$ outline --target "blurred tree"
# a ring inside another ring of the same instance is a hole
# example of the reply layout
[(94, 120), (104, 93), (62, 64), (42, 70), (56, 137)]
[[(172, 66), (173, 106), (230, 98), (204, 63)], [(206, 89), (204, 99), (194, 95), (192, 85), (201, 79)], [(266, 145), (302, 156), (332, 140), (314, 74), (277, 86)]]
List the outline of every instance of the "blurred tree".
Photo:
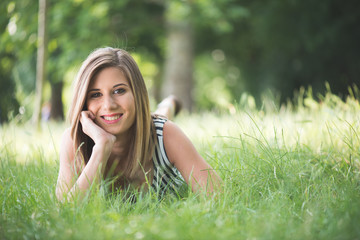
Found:
[[(166, 57), (164, 73), (164, 95), (173, 94), (177, 95), (184, 103), (185, 107), (190, 110), (193, 106), (193, 99), (203, 107), (210, 107), (224, 105), (216, 103), (217, 96), (212, 96), (204, 92), (211, 89), (211, 92), (218, 91), (222, 96), (227, 95), (227, 89), (216, 89), (218, 85), (224, 86), (225, 84), (219, 82), (228, 80), (222, 76), (212, 76), (206, 79), (197, 79), (193, 80), (193, 65), (195, 58), (207, 54), (215, 53), (215, 62), (224, 62), (223, 48), (222, 44), (234, 45), (230, 38), (225, 42), (222, 38), (223, 35), (230, 35), (235, 34), (235, 29), (232, 24), (237, 21), (240, 21), (249, 14), (246, 9), (233, 0), (207, 0), (197, 1), (187, 0), (183, 1), (179, 0), (173, 0), (169, 1), (165, 1), (167, 7), (166, 16), (166, 29), (167, 33), (166, 42)], [(197, 64), (206, 68), (199, 71), (203, 72), (214, 73), (208, 64)], [(212, 74), (207, 74), (199, 73), (196, 77), (207, 77)], [(231, 65), (229, 69), (235, 69)], [(231, 79), (230, 81), (234, 83), (234, 79)], [(229, 96), (225, 97), (230, 101)], [(219, 54), (223, 56), (219, 58)]]
[(166, 28), (167, 32), (166, 41), (166, 51), (163, 88), (163, 97), (173, 94), (181, 99), (184, 108), (191, 111), (193, 100), (192, 94), (193, 90), (193, 58), (194, 60), (193, 51), (194, 45), (192, 24), (192, 9), (193, 7), (191, 1), (179, 1), (175, 0), (173, 1), (167, 1), (166, 22)]
[(38, 25), (37, 48), (37, 52), (36, 75), (36, 95), (33, 115), (32, 118), (33, 123), (39, 128), (40, 126), (41, 111), (43, 91), (43, 86), (45, 79), (46, 66), (47, 48), (47, 19), (48, 5), (47, 0), (39, 0), (38, 21)]

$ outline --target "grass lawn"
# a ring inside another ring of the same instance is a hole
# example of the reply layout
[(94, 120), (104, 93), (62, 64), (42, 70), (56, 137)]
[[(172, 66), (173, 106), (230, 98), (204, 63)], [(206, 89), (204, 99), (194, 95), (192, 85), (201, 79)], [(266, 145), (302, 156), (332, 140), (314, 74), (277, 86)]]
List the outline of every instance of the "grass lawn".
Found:
[(0, 128), (0, 239), (360, 239), (360, 106), (358, 101), (350, 97), (345, 103), (329, 93), (321, 104), (308, 100), (305, 106), (277, 108), (269, 102), (261, 111), (242, 106), (233, 108), (231, 113), (205, 113), (194, 115), (181, 115), (175, 120), (194, 143), (204, 158), (216, 169), (223, 180), (224, 192), (215, 197), (205, 197), (189, 192), (182, 200), (169, 196), (160, 201), (152, 194), (138, 194), (136, 203), (129, 202), (124, 193), (107, 195), (101, 190), (95, 191), (85, 203), (58, 203), (54, 194), (58, 168), (58, 153), (61, 134), (66, 127), (64, 123), (44, 123), (42, 132), (36, 132), (29, 124), (19, 125), (13, 122)]

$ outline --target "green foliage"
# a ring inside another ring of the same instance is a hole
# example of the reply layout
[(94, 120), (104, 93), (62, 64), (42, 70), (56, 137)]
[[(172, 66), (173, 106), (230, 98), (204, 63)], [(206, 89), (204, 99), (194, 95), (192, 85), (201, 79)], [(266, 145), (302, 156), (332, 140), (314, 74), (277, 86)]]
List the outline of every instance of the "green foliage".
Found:
[(194, 88), (194, 94), (196, 105), (199, 109), (226, 109), (232, 104), (233, 100), (229, 87), (235, 86), (236, 82), (240, 76), (240, 70), (233, 66), (228, 66), (224, 57), (224, 53), (220, 50), (215, 50), (211, 54), (200, 56), (199, 55), (195, 64), (195, 70), (194, 75), (196, 80), (196, 84)]
[[(63, 81), (66, 74), (81, 63), (93, 49), (104, 46), (114, 46), (124, 48), (132, 52), (141, 53), (158, 64), (162, 57), (160, 47), (162, 43), (161, 38), (164, 34), (162, 18), (163, 6), (159, 4), (150, 2), (144, 3), (140, 0), (134, 1), (117, 1), (113, 2), (105, 1), (60, 1), (48, 0), (48, 60), (46, 64), (47, 72), (46, 80), (52, 84)], [(2, 29), (6, 29), (1, 35), (1, 45), (0, 49), (1, 59), (1, 83), (9, 87), (3, 89), (7, 94), (1, 94), (6, 101), (1, 101), (2, 119), (7, 121), (6, 117), (14, 107), (14, 115), (18, 114), (18, 100), (30, 117), (31, 108), (27, 103), (25, 95), (29, 95), (35, 90), (37, 25), (38, 1), (26, 0), (18, 1), (2, 1), (1, 6), (2, 13), (0, 19)], [(14, 104), (9, 103), (10, 99)]]
[[(244, 62), (244, 69), (252, 79), (249, 86), (253, 93), (259, 90), (260, 83), (263, 89), (270, 87), (280, 92), (283, 100), (293, 96), (291, 90), (298, 89), (302, 86), (312, 86), (315, 93), (325, 93), (324, 82), (328, 81), (336, 94), (347, 95), (347, 87), (360, 82), (358, 78), (359, 72), (359, 57), (355, 54), (359, 46), (354, 43), (360, 41), (360, 36), (356, 30), (360, 19), (359, 10), (360, 4), (356, 1), (341, 2), (334, 0), (330, 0), (325, 3), (313, 1), (265, 1), (260, 4), (248, 5), (254, 15), (248, 23), (250, 27), (248, 33), (252, 38), (243, 48), (254, 46), (257, 50), (251, 61)], [(250, 65), (256, 66), (251, 69)]]
[(14, 53), (14, 45), (12, 44), (11, 39), (9, 34), (10, 28), (7, 27), (9, 22), (15, 21), (15, 19), (10, 17), (8, 12), (12, 7), (6, 5), (3, 1), (0, 5), (0, 15), (4, 17), (0, 21), (0, 29), (6, 29), (5, 33), (0, 35), (0, 86), (0, 124), (9, 120), (18, 113), (19, 105), (15, 97), (15, 83), (12, 76), (12, 70), (15, 64), (17, 59)]
[[(228, 106), (223, 99), (233, 104), (240, 101), (241, 95), (249, 93), (256, 99), (256, 106), (261, 107), (263, 103), (263, 95), (272, 91), (273, 95), (280, 96), (279, 102), (285, 103), (293, 98), (302, 87), (312, 87), (315, 99), (326, 92), (325, 81), (329, 83), (333, 92), (345, 100), (349, 86), (359, 85), (359, 45), (360, 37), (358, 27), (360, 20), (359, 1), (352, 0), (343, 2), (336, 0), (317, 1), (301, 0), (284, 1), (278, 0), (257, 1), (215, 0), (183, 1), (179, 0), (161, 1), (124, 0), (120, 1), (70, 0), (62, 1), (48, 0), (49, 6), (47, 81), (53, 84), (65, 80), (65, 76), (78, 67), (83, 59), (95, 48), (103, 46), (113, 46), (120, 47), (139, 55), (146, 61), (157, 65), (157, 72), (151, 79), (153, 88), (160, 88), (164, 63), (166, 34), (165, 15), (172, 19), (185, 19), (192, 23), (195, 41), (194, 51), (196, 66), (194, 73), (197, 87), (194, 91), (198, 109)], [(1, 79), (1, 120), (6, 121), (11, 112), (15, 115), (19, 113), (19, 105), (25, 109), (25, 118), (30, 116), (29, 97), (34, 90), (35, 84), (38, 1), (29, 0), (1, 1), (0, 25), (4, 31), (0, 33)], [(219, 98), (207, 96), (220, 90)], [(216, 60), (216, 56), (222, 55), (223, 60)], [(152, 89), (155, 95), (160, 91)]]
[[(294, 97), (294, 92), (303, 87), (312, 86), (314, 92), (323, 94), (327, 91), (324, 86), (325, 81), (329, 82), (334, 92), (345, 98), (348, 93), (347, 88), (355, 84), (359, 85), (359, 59), (358, 55), (360, 36), (357, 30), (360, 20), (359, 10), (360, 6), (358, 1), (351, 1), (343, 2), (335, 0), (319, 1), (302, 1), (298, 0), (288, 1), (238, 1), (224, 0), (222, 1), (200, 1), (205, 7), (196, 10), (205, 14), (198, 18), (201, 24), (204, 16), (208, 25), (199, 24), (197, 30), (197, 52), (202, 53), (211, 49), (219, 49), (224, 52), (228, 64), (237, 66), (241, 71), (242, 77), (236, 85), (229, 88), (235, 98), (242, 92), (250, 92), (256, 99), (259, 106), (261, 101), (261, 95), (269, 89), (281, 96), (281, 102), (285, 102)], [(232, 10), (237, 14), (229, 14)], [(217, 5), (217, 8), (209, 7)]]
[[(0, 158), (0, 238), (5, 239), (27, 238), (54, 239), (237, 239), (357, 239), (360, 234), (358, 226), (360, 221), (360, 133), (359, 118), (360, 104), (356, 98), (350, 97), (345, 102), (330, 92), (322, 96), (322, 102), (311, 101), (311, 91), (303, 91), (299, 96), (298, 106), (279, 107), (276, 103), (269, 104), (277, 107), (260, 110), (251, 107), (251, 97), (244, 95), (242, 103), (233, 114), (220, 114), (209, 113), (189, 116), (183, 115), (175, 120), (193, 141), (202, 155), (217, 171), (223, 179), (224, 192), (214, 197), (206, 197), (191, 193), (181, 200), (170, 196), (159, 202), (153, 195), (137, 193), (137, 202), (132, 202), (126, 196), (126, 191), (107, 196), (102, 190), (94, 191), (89, 199), (82, 203), (58, 203), (54, 193), (58, 168), (57, 145), (64, 125), (54, 124), (48, 126), (41, 134), (32, 132), (27, 126), (22, 127), (11, 124), (2, 127)], [(354, 88), (354, 96), (360, 92)]]

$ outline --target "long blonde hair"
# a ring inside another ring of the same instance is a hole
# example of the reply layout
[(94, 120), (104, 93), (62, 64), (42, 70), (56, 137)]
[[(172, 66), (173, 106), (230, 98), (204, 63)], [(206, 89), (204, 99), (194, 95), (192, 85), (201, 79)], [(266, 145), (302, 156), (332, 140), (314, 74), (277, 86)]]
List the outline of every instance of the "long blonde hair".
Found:
[(111, 67), (115, 67), (121, 70), (126, 77), (130, 85), (134, 97), (136, 114), (133, 128), (135, 132), (134, 137), (130, 139), (132, 148), (129, 151), (128, 165), (122, 174), (132, 176), (140, 166), (145, 166), (146, 161), (150, 160), (154, 150), (155, 138), (153, 132), (153, 125), (151, 117), (148, 94), (144, 80), (140, 71), (135, 61), (127, 51), (120, 49), (108, 47), (97, 49), (89, 55), (82, 65), (75, 80), (74, 91), (72, 102), (69, 111), (69, 118), (71, 126), (71, 134), (74, 144), (74, 149), (79, 152), (75, 160), (83, 162), (77, 162), (77, 166), (85, 164), (89, 161), (94, 143), (91, 138), (86, 135), (82, 130), (80, 119), (81, 111), (86, 110), (86, 96), (89, 84), (99, 72), (105, 68)]

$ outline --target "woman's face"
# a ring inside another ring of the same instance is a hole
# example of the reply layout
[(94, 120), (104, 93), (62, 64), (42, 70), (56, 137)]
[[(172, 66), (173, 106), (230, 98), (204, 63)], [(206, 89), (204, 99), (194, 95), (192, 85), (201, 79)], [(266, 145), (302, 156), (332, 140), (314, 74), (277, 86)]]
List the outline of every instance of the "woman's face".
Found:
[(87, 103), (87, 109), (95, 115), (95, 123), (108, 132), (116, 136), (126, 135), (129, 131), (135, 121), (135, 103), (129, 82), (121, 70), (114, 67), (109, 67), (100, 71), (90, 83), (87, 93), (86, 101)]

